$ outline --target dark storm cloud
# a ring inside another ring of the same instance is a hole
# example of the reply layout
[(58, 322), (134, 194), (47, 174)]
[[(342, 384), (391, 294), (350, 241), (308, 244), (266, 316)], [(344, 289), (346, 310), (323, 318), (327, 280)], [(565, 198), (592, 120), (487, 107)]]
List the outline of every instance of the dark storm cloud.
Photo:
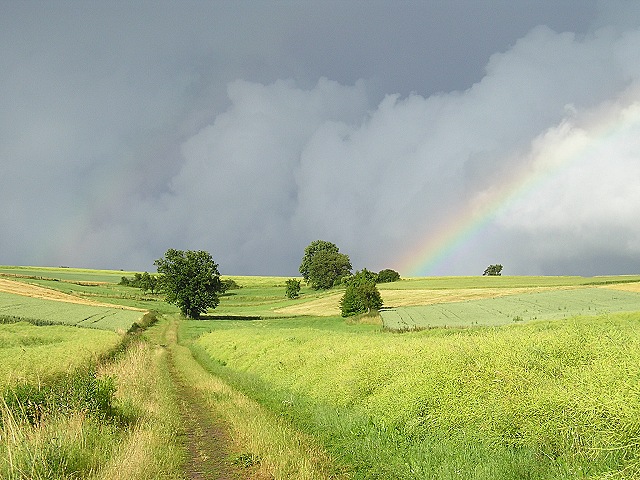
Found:
[[(545, 161), (539, 153), (597, 136), (599, 114), (618, 121), (639, 100), (633, 87), (639, 79), (639, 13), (626, 3), (552, 2), (338, 2), (167, 2), (151, 3), (3, 2), (0, 23), (0, 155), (4, 168), (0, 179), (1, 263), (48, 264), (149, 269), (167, 247), (209, 249), (226, 273), (295, 274), (304, 245), (317, 238), (333, 240), (352, 257), (355, 268), (397, 266), (404, 251), (416, 247), (458, 212), (474, 207), (498, 181), (507, 181), (513, 168), (538, 168)], [(637, 262), (640, 234), (630, 221), (640, 211), (640, 201), (628, 182), (636, 173), (637, 146), (626, 136), (621, 145), (607, 145), (607, 163), (584, 162), (566, 175), (561, 194), (547, 186), (504, 211), (479, 238), (471, 239), (436, 273), (478, 273), (497, 256), (516, 273), (556, 273), (560, 264), (569, 273), (597, 273)]]

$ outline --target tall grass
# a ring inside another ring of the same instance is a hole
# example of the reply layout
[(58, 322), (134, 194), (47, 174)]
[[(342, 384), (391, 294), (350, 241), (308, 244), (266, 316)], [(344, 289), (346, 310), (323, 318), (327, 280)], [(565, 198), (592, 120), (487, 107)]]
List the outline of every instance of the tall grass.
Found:
[(31, 384), (22, 383), (6, 388), (0, 402), (1, 437), (0, 442), (0, 478), (17, 479), (85, 478), (94, 473), (104, 461), (124, 419), (113, 405), (115, 386), (111, 377), (98, 378), (94, 368), (82, 368), (71, 373), (48, 379), (46, 383)]
[(74, 370), (90, 362), (96, 362), (99, 357), (116, 348), (123, 337), (114, 332), (57, 325), (51, 326), (37, 326), (24, 322), (0, 325), (0, 389), (14, 382), (37, 383), (48, 377)]
[(85, 305), (28, 297), (20, 295), (0, 292), (0, 315), (22, 317), (33, 319), (39, 319), (54, 323), (117, 331), (117, 330), (126, 331), (142, 316), (144, 312), (125, 309)]
[(121, 388), (115, 392), (115, 403), (137, 420), (126, 431), (121, 440), (115, 445), (113, 453), (103, 466), (96, 478), (102, 480), (116, 480), (123, 479), (136, 480), (157, 479), (183, 479), (182, 469), (185, 455), (182, 443), (182, 437), (176, 392), (168, 371), (168, 353), (164, 336), (166, 320), (144, 332), (142, 341), (134, 342), (117, 362), (107, 365), (101, 369), (101, 374), (115, 377)]
[(314, 438), (291, 427), (287, 420), (279, 417), (249, 397), (234, 389), (218, 378), (209, 374), (203, 367), (211, 363), (211, 358), (196, 349), (195, 353), (201, 364), (195, 361), (190, 350), (180, 344), (173, 347), (174, 360), (177, 369), (184, 381), (196, 389), (205, 400), (207, 407), (218, 420), (229, 426), (235, 445), (235, 459), (241, 463), (249, 460), (254, 467), (250, 478), (270, 478), (278, 480), (296, 479), (301, 480), (318, 480), (347, 478), (326, 451)]
[(307, 324), (265, 321), (246, 324), (234, 329), (209, 322), (210, 331), (194, 343), (193, 350), (209, 357), (208, 368), (274, 411), (290, 419), (303, 430), (321, 439), (331, 454), (351, 468), (354, 478), (636, 478), (640, 471), (640, 314), (618, 314), (592, 318), (583, 317), (557, 322), (541, 322), (497, 328), (481, 328), (458, 331), (437, 330), (401, 335), (390, 335), (359, 326), (347, 328), (335, 318), (335, 330), (313, 328), (313, 320)]
[[(166, 369), (166, 353), (152, 333), (142, 333), (138, 330), (126, 337), (125, 347), (115, 349), (111, 355), (102, 356), (102, 363), (96, 367), (80, 367), (72, 373), (64, 373), (32, 383), (19, 383), (6, 387), (0, 403), (0, 479), (95, 479), (108, 480), (123, 479), (140, 480), (154, 478), (181, 479), (184, 454), (178, 433), (179, 429), (175, 394)], [(152, 319), (146, 318), (141, 327), (152, 323)]]

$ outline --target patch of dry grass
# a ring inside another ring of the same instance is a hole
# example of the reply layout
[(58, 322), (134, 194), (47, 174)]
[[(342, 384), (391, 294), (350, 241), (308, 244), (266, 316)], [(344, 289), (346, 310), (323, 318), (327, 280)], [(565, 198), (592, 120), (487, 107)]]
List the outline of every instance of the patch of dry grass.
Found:
[[(384, 303), (384, 307), (422, 306), (426, 305), (474, 300), (526, 293), (530, 293), (553, 290), (581, 288), (585, 287), (564, 286), (556, 287), (528, 287), (506, 288), (471, 288), (449, 289), (388, 289), (386, 284), (380, 284), (378, 287)], [(300, 299), (299, 303), (274, 310), (276, 314), (296, 316), (302, 315), (315, 316), (340, 316), (340, 308), (339, 303), (344, 291), (337, 291), (325, 296), (307, 301)], [(635, 286), (638, 290), (629, 291), (640, 291), (640, 284), (629, 284), (630, 289)], [(619, 287), (615, 285), (610, 288)]]
[(341, 298), (344, 293), (342, 290), (323, 297), (307, 301), (300, 299), (299, 303), (276, 309), (273, 311), (278, 314), (296, 316), (306, 315), (313, 316), (333, 316), (340, 315), (340, 308), (339, 303)]
[(640, 283), (635, 282), (637, 283), (627, 283), (607, 285), (600, 288), (605, 288), (624, 291), (640, 293)]
[(0, 278), (0, 291), (2, 292), (35, 298), (76, 304), (114, 308), (125, 309), (139, 311), (145, 311), (142, 309), (131, 307), (104, 303), (98, 302), (66, 293), (32, 284)]

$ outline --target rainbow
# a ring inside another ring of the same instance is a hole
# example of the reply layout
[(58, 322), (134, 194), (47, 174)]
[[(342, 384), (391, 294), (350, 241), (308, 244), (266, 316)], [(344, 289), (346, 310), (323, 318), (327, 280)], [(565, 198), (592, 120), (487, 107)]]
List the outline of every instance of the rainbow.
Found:
[(600, 111), (586, 127), (577, 128), (571, 121), (564, 121), (560, 125), (549, 130), (532, 142), (531, 152), (521, 168), (511, 172), (510, 177), (478, 196), (469, 204), (450, 216), (450, 220), (442, 224), (402, 257), (398, 263), (398, 270), (408, 276), (427, 276), (453, 256), (464, 246), (474, 239), (498, 217), (512, 206), (526, 198), (548, 182), (570, 170), (574, 166), (587, 161), (601, 161), (603, 151), (625, 142), (637, 142), (640, 137), (640, 102), (636, 101), (623, 108), (619, 105), (606, 107), (606, 112)]

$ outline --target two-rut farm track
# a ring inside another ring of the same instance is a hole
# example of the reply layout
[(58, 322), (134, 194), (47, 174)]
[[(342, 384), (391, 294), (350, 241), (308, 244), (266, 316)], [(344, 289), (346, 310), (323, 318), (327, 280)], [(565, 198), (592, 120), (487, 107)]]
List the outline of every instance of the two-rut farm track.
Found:
[(245, 478), (231, 461), (230, 439), (228, 428), (222, 423), (215, 420), (205, 406), (200, 394), (191, 386), (185, 383), (180, 377), (169, 358), (171, 374), (179, 399), (182, 424), (185, 440), (187, 455), (185, 466), (185, 476), (190, 480), (203, 480), (207, 479), (224, 480), (239, 480)]

